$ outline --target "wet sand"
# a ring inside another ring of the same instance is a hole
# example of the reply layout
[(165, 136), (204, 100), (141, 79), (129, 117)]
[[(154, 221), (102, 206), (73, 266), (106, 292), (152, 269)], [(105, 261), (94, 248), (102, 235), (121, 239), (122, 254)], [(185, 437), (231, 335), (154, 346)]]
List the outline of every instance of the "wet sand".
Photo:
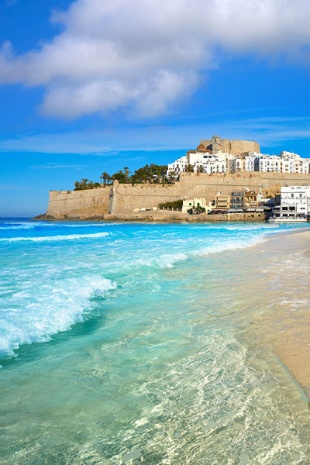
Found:
[(259, 246), (272, 263), (267, 266), (267, 280), (269, 284), (270, 306), (267, 319), (264, 319), (267, 340), (272, 344), (275, 353), (294, 376), (310, 399), (310, 266), (310, 229), (291, 233), (285, 233), (269, 240)]

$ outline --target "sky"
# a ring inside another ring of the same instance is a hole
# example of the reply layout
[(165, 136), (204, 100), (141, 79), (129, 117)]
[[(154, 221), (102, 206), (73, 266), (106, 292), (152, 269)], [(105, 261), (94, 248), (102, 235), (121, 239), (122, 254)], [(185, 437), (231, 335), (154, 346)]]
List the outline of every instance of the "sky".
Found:
[(310, 158), (310, 0), (168, 0), (0, 0), (0, 217), (29, 217), (46, 212), (49, 190), (72, 190), (75, 181), (84, 178), (99, 182), (101, 173), (105, 170), (111, 174), (126, 166), (132, 171), (148, 163), (167, 164), (199, 145), (200, 140), (219, 135), (224, 138), (254, 140), (260, 143), (262, 153), (277, 154), (286, 149)]

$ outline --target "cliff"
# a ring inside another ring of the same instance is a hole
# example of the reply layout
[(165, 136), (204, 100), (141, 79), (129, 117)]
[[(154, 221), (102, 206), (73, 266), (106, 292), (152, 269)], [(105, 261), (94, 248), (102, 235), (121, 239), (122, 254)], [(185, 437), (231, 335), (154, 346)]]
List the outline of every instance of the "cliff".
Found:
[[(180, 181), (170, 185), (148, 184), (131, 185), (114, 182), (113, 186), (108, 186), (95, 189), (79, 191), (50, 191), (48, 208), (45, 217), (60, 219), (109, 219), (133, 219), (138, 216), (134, 213), (134, 209), (151, 209), (161, 203), (173, 200), (184, 199), (190, 199), (196, 197), (204, 197), (208, 202), (214, 199), (215, 195), (219, 192), (226, 194), (247, 188), (261, 193), (265, 196), (273, 196), (279, 191), (281, 186), (288, 185), (301, 185), (310, 184), (310, 174), (297, 174), (250, 172), (243, 172), (234, 174), (216, 174), (212, 175), (188, 173), (182, 173)], [(160, 213), (152, 212), (152, 219), (160, 218)]]

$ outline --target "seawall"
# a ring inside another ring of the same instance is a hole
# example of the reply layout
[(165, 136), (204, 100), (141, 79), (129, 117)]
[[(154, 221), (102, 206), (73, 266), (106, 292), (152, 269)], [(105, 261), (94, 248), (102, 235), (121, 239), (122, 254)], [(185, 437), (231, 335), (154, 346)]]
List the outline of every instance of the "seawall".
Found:
[(130, 219), (136, 215), (133, 209), (153, 208), (164, 202), (182, 199), (191, 199), (195, 197), (204, 197), (208, 202), (212, 200), (218, 192), (228, 194), (234, 191), (248, 189), (254, 190), (266, 196), (273, 196), (280, 191), (281, 186), (290, 185), (301, 185), (310, 184), (310, 174), (265, 173), (257, 172), (243, 172), (232, 174), (216, 174), (212, 175), (188, 173), (182, 173), (180, 181), (173, 184), (141, 184), (132, 186), (131, 184), (120, 184), (116, 181), (110, 186), (90, 190), (78, 191), (51, 191), (46, 216), (57, 219), (71, 219), (78, 218), (82, 219), (93, 218), (124, 217)]

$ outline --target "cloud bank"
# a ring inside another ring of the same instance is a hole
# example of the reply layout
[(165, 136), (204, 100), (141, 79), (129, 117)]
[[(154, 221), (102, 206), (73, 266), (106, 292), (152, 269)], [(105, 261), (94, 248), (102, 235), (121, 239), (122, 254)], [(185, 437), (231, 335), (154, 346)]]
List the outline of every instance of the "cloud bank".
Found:
[(261, 58), (285, 57), (290, 60), (309, 61), (310, 31), (308, 20), (310, 13), (309, 0), (229, 0), (142, 0), (75, 0), (66, 11), (53, 13), (51, 20), (62, 27), (62, 31), (49, 42), (43, 43), (40, 48), (18, 56), (14, 54), (13, 45), (9, 42), (4, 43), (0, 52), (0, 84), (22, 84), (26, 86), (44, 86), (45, 94), (41, 109), (43, 115), (68, 119), (74, 119), (84, 115), (120, 110), (139, 117), (155, 117), (163, 114), (188, 97), (201, 85), (205, 73), (218, 66), (225, 57), (243, 54), (254, 54)]

